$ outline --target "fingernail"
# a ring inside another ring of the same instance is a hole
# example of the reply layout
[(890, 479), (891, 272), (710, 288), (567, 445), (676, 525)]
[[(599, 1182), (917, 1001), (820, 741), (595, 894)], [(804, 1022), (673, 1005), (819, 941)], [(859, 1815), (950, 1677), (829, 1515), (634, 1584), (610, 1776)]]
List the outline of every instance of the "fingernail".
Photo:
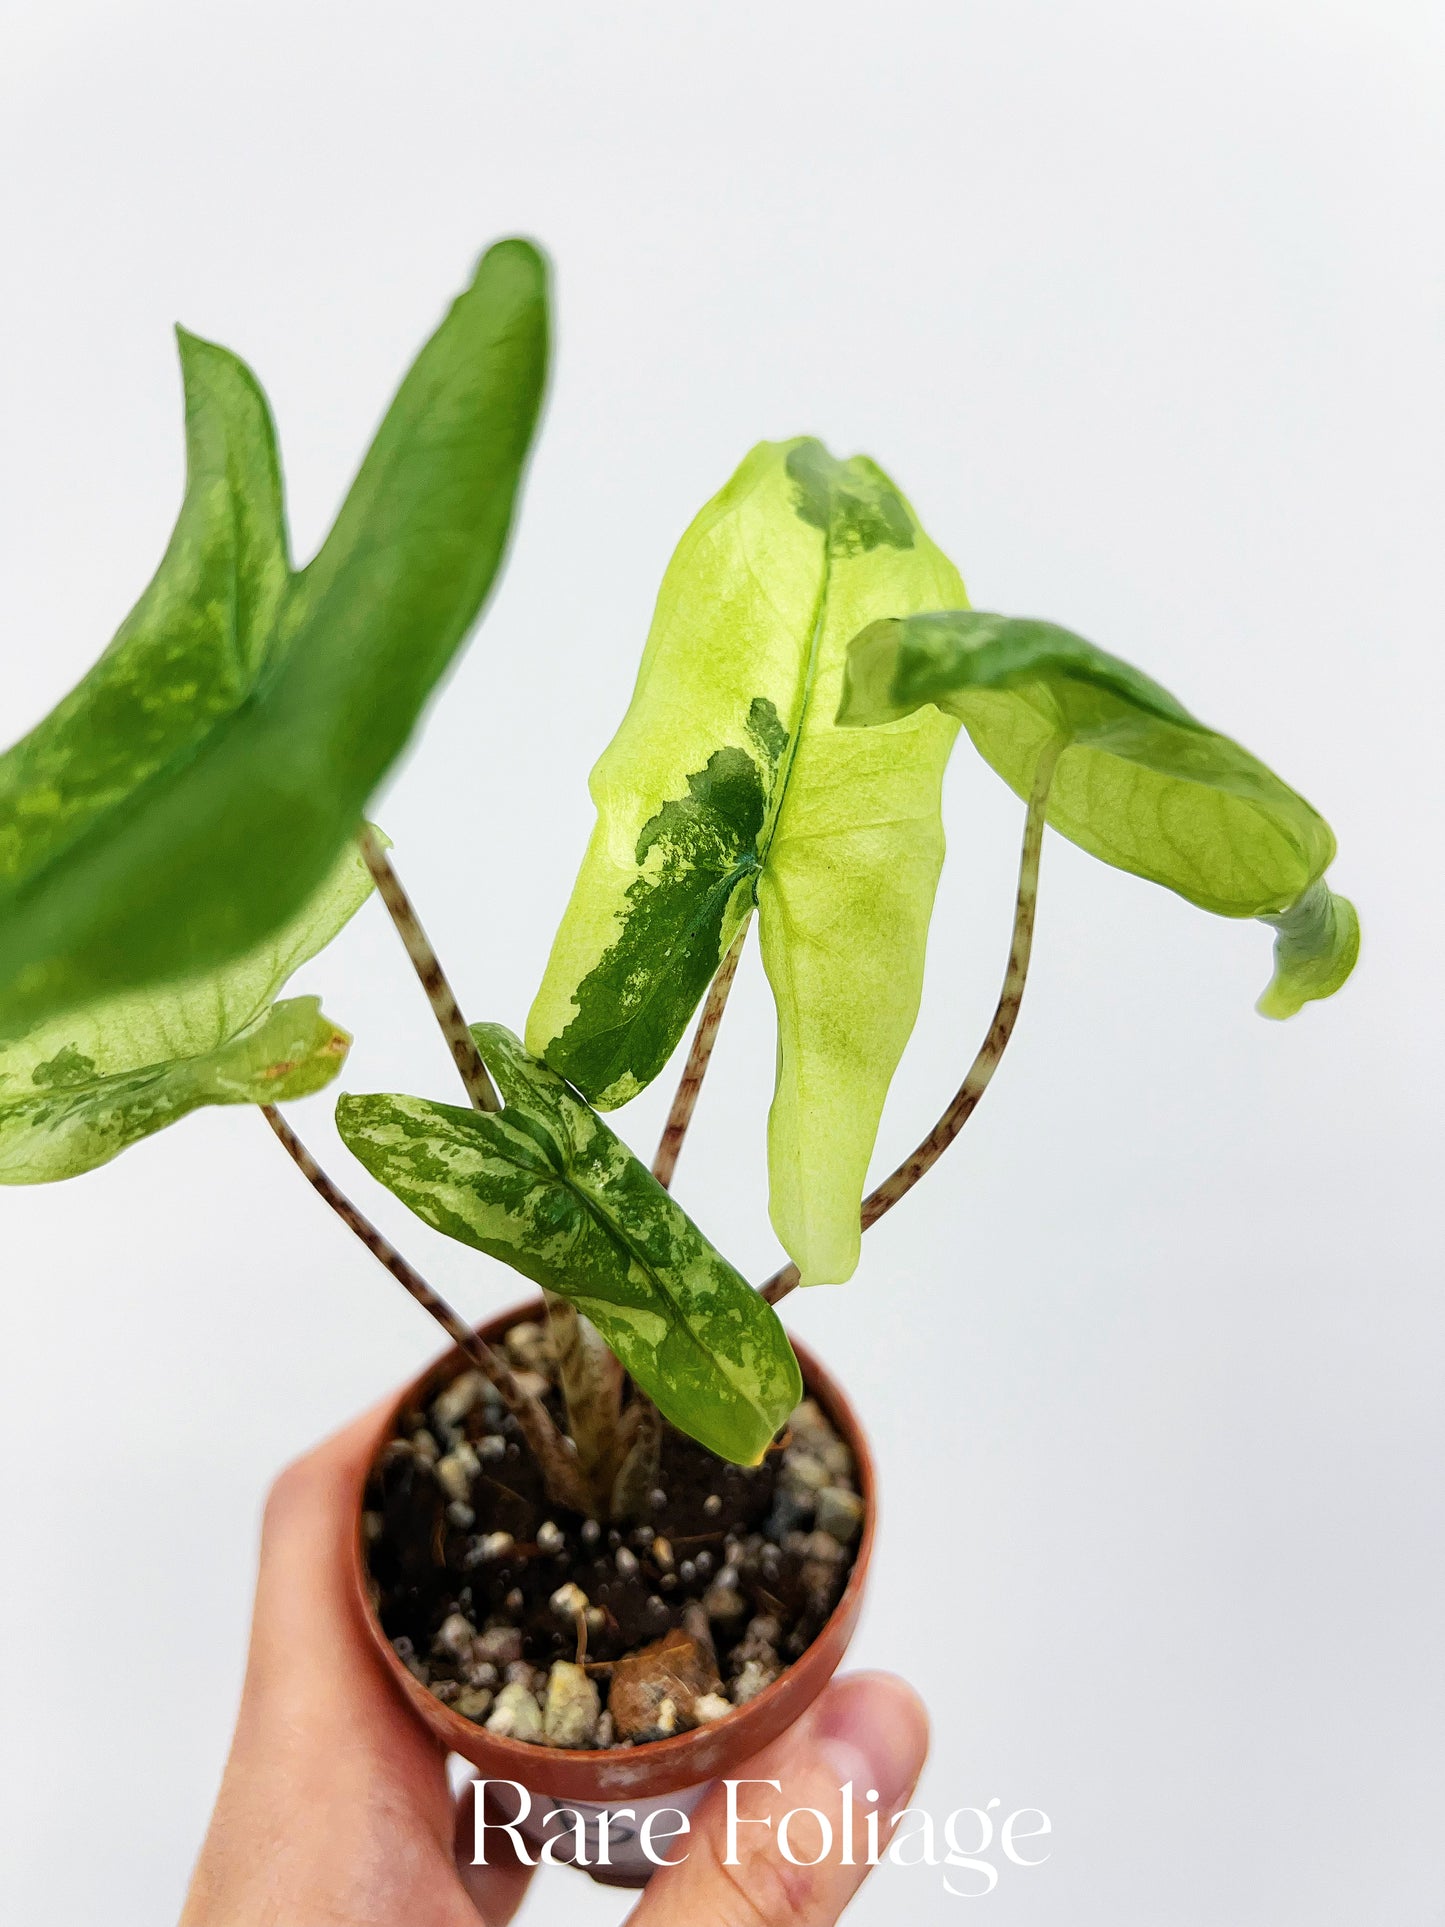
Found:
[(823, 1697), (815, 1714), (815, 1734), (821, 1751), (825, 1751), (838, 1774), (840, 1786), (851, 1780), (859, 1797), (870, 1789), (876, 1791), (881, 1808), (904, 1797), (916, 1779), (926, 1750), (926, 1724), (916, 1698), (899, 1680), (863, 1676), (835, 1682)]

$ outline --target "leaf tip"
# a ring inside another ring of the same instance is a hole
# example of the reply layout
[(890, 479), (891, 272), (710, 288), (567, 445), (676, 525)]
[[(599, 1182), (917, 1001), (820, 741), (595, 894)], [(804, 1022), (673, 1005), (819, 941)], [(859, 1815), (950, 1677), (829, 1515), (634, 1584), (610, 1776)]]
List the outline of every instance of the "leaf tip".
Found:
[(550, 280), (550, 261), (544, 250), (527, 236), (510, 236), (497, 241), (486, 248), (478, 260), (471, 284), (471, 289), (493, 291), (503, 282), (509, 284), (509, 292), (524, 298), (530, 295), (545, 302)]
[(1361, 938), (1358, 914), (1352, 901), (1331, 891), (1322, 879), (1317, 879), (1286, 912), (1259, 918), (1275, 929), (1274, 973), (1254, 1007), (1261, 1016), (1280, 1022), (1298, 1014), (1308, 1002), (1324, 1000), (1335, 994), (1350, 977), (1358, 959)]

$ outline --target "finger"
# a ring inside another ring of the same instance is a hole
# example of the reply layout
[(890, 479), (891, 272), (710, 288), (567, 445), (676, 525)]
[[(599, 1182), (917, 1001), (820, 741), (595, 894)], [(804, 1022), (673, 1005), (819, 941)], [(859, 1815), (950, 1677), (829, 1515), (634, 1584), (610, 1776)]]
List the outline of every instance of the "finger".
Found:
[[(469, 1780), (459, 1795), (456, 1808), (455, 1858), (458, 1874), (475, 1907), (489, 1927), (506, 1927), (522, 1902), (534, 1868), (519, 1858), (510, 1833), (499, 1828), (499, 1837), (488, 1844), (486, 1865), (474, 1865), (476, 1833), (476, 1780)], [(513, 1818), (512, 1814), (498, 1814), (493, 1818)]]
[[(688, 1848), (688, 1859), (653, 1878), (628, 1927), (831, 1927), (869, 1872), (867, 1815), (877, 1812), (879, 1845), (886, 1846), (890, 1816), (906, 1805), (927, 1753), (928, 1725), (923, 1705), (904, 1682), (885, 1674), (859, 1674), (831, 1684), (800, 1722), (732, 1778), (739, 1781), (776, 1781), (780, 1785), (740, 1785), (736, 1795), (737, 1824), (729, 1829), (726, 1789), (717, 1787), (697, 1811), (690, 1834), (679, 1839), (672, 1851)], [(824, 1835), (804, 1808), (815, 1808), (832, 1826), (831, 1848), (815, 1866), (790, 1864), (784, 1846), (801, 1862), (819, 1853)], [(852, 1784), (853, 1865), (844, 1864), (841, 1819), (846, 1787)], [(799, 1815), (779, 1834), (785, 1815), (796, 1809)]]
[(213, 1927), (242, 1920), (329, 1919), (363, 1922), (455, 1918), (467, 1904), (456, 1884), (452, 1855), (454, 1819), (441, 1749), (386, 1674), (368, 1634), (350, 1570), (358, 1493), (380, 1410), (362, 1418), (288, 1468), (275, 1483), (267, 1503), (246, 1682), (222, 1787), (183, 1915), (183, 1927)]
[(351, 1536), (354, 1529), (356, 1497), (380, 1415), (370, 1411), (283, 1469), (271, 1486), (263, 1517), (252, 1648), (278, 1676), (311, 1674), (338, 1642), (348, 1643), (354, 1636), (350, 1566)]
[(352, 1548), (358, 1493), (381, 1414), (378, 1407), (286, 1468), (274, 1483), (265, 1510), (251, 1644), (235, 1745), (242, 1751), (283, 1746), (293, 1768), (324, 1764), (333, 1772), (340, 1756), (357, 1775), (378, 1771), (422, 1794), (439, 1841), (451, 1844), (451, 1807), (441, 1749), (387, 1677), (364, 1624), (352, 1577)]

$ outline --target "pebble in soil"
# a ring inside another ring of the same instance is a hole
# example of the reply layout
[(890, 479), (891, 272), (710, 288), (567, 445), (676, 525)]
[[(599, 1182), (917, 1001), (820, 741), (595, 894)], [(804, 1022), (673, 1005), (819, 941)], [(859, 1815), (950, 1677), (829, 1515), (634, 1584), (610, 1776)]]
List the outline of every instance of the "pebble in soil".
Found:
[[(612, 1525), (582, 1519), (549, 1503), (515, 1422), (482, 1374), (468, 1369), (432, 1396), (428, 1409), (409, 1412), (379, 1458), (369, 1490), (364, 1525), (373, 1596), (385, 1631), (402, 1661), (439, 1700), (498, 1735), (573, 1749), (646, 1743), (723, 1717), (770, 1684), (816, 1637), (844, 1589), (865, 1514), (851, 1452), (813, 1399), (805, 1399), (759, 1467), (733, 1467), (665, 1426), (659, 1479), (646, 1524)], [(512, 1363), (560, 1420), (548, 1332), (528, 1321), (511, 1328), (505, 1342)]]

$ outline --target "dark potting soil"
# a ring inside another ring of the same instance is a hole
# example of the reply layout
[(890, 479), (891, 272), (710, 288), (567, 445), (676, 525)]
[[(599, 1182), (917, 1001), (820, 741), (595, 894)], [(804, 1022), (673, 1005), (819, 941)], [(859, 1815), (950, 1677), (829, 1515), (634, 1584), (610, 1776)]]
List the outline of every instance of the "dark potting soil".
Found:
[[(520, 1740), (593, 1747), (657, 1739), (722, 1716), (760, 1691), (817, 1636), (845, 1586), (863, 1513), (851, 1453), (814, 1401), (804, 1400), (759, 1467), (741, 1468), (721, 1460), (670, 1427), (664, 1427), (659, 1476), (645, 1523), (607, 1526), (550, 1503), (518, 1427), (482, 1374), (467, 1370), (433, 1393), (427, 1409), (408, 1412), (373, 1473), (364, 1521), (373, 1598), (387, 1637), (414, 1675), (460, 1714)], [(507, 1351), (556, 1419), (562, 1416), (545, 1328), (523, 1322), (507, 1333)]]

